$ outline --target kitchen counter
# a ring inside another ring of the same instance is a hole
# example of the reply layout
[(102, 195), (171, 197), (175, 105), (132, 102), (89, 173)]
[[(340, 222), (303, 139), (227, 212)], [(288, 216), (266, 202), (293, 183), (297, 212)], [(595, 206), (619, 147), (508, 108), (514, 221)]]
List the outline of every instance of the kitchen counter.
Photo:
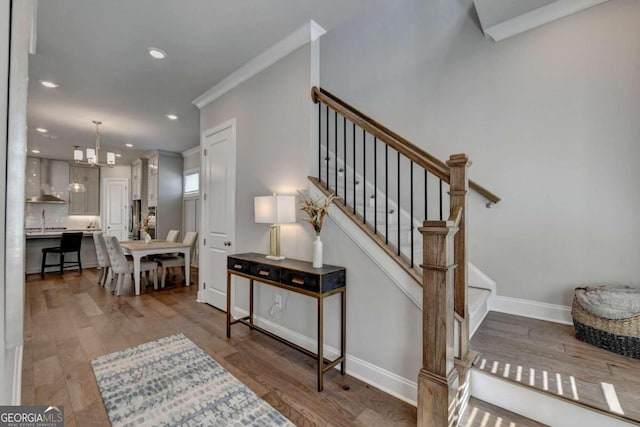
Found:
[(63, 232), (78, 232), (82, 231), (84, 233), (84, 237), (92, 237), (93, 233), (102, 230), (96, 229), (88, 229), (81, 229), (73, 230), (75, 229), (59, 230), (49, 230), (45, 229), (43, 232), (41, 229), (29, 230), (25, 230), (25, 235), (26, 239), (31, 239), (54, 238), (60, 238)]
[[(53, 230), (29, 229), (25, 230), (26, 246), (26, 255), (25, 270), (26, 274), (40, 273), (42, 257), (42, 249), (48, 247), (54, 247), (59, 245), (61, 236), (63, 232), (75, 232), (82, 231), (84, 234), (81, 247), (81, 258), (83, 269), (89, 268), (93, 268), (97, 266), (97, 257), (93, 237), (93, 233), (100, 230), (87, 228), (79, 230), (68, 229), (64, 230), (59, 229)], [(52, 264), (57, 261), (57, 254), (50, 254), (47, 258), (47, 263)], [(52, 267), (46, 270), (52, 274), (60, 274), (55, 272), (55, 268)], [(75, 255), (68, 255), (74, 259)]]

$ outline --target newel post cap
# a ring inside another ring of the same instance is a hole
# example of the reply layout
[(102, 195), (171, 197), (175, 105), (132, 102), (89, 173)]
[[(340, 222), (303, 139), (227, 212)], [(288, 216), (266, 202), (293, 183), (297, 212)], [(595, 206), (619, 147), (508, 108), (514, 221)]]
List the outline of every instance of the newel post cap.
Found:
[(472, 165), (472, 163), (469, 159), (467, 155), (463, 153), (459, 154), (455, 154), (451, 155), (449, 159), (446, 163), (449, 167), (455, 167), (466, 166), (468, 167)]

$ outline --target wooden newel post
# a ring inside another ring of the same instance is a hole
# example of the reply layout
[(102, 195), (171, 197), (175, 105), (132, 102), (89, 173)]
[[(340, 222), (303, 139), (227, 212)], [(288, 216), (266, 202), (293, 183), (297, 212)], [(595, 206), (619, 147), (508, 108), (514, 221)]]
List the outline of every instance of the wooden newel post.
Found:
[(457, 397), (458, 383), (458, 373), (454, 366), (454, 274), (456, 267), (454, 259), (454, 240), (462, 214), (461, 209), (453, 209), (448, 221), (425, 221), (420, 231), (423, 235), (423, 360), (423, 365), (418, 377), (418, 426), (449, 426), (455, 419), (455, 406), (454, 401)]
[(467, 293), (468, 283), (468, 254), (467, 231), (467, 196), (469, 185), (468, 172), (471, 162), (465, 154), (453, 154), (447, 162), (450, 173), (450, 207), (452, 211), (457, 208), (463, 209), (458, 232), (455, 237), (455, 250), (454, 261), (457, 266), (455, 273), (454, 286), (455, 291), (454, 306), (456, 314), (461, 318), (459, 352), (460, 358), (465, 359), (469, 349), (469, 323)]

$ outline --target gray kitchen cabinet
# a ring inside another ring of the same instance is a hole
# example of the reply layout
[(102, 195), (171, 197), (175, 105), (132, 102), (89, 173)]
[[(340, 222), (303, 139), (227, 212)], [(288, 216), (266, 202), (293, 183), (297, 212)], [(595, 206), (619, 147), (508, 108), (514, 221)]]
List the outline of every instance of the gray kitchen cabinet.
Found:
[(25, 194), (27, 199), (34, 197), (40, 196), (40, 159), (32, 157), (27, 157), (26, 179)]
[(132, 162), (131, 167), (131, 175), (132, 179), (131, 184), (131, 188), (132, 200), (142, 200), (146, 197), (147, 191), (147, 159), (141, 158)]
[(85, 185), (86, 192), (69, 192), (70, 201), (69, 210), (69, 214), (74, 215), (100, 215), (100, 172), (99, 168), (91, 167), (71, 166), (69, 176), (71, 182), (78, 182)]
[(148, 207), (155, 207), (156, 225), (155, 232), (156, 238), (164, 239), (170, 229), (180, 230), (182, 225), (182, 180), (183, 160), (180, 154), (161, 151), (158, 150), (148, 153), (147, 197)]

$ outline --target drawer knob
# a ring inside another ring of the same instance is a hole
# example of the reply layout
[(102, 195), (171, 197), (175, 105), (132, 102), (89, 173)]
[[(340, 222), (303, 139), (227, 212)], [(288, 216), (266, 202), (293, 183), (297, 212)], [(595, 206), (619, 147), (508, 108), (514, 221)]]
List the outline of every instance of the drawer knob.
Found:
[(260, 270), (258, 274), (262, 276), (269, 276), (270, 272), (265, 270)]
[(241, 270), (242, 268), (243, 267), (239, 264), (235, 264), (234, 267), (236, 269)]
[(295, 277), (297, 278), (295, 278), (292, 279), (292, 283), (300, 285), (303, 285), (304, 283), (304, 279)]

